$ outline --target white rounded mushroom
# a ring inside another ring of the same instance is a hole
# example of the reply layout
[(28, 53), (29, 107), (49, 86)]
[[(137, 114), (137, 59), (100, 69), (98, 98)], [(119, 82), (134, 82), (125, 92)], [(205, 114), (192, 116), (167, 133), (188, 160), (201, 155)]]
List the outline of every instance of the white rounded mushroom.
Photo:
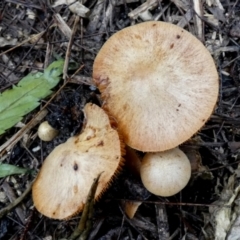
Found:
[(191, 174), (191, 166), (189, 161), (186, 155), (182, 151), (177, 148), (163, 152), (153, 153), (147, 153), (144, 157), (141, 164), (140, 173), (143, 184), (148, 191), (156, 195), (166, 197), (171, 196), (181, 191), (187, 184), (190, 178)]

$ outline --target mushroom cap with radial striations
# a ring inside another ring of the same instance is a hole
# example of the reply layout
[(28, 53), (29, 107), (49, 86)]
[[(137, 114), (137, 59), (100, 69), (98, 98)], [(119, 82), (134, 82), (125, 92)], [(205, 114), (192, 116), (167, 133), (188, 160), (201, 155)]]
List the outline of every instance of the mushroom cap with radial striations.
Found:
[(191, 165), (186, 155), (178, 148), (174, 148), (163, 152), (153, 153), (147, 153), (144, 157), (141, 164), (140, 173), (143, 184), (149, 192), (159, 196), (166, 197), (174, 195), (182, 190), (188, 183), (191, 176)]
[(183, 29), (170, 23), (151, 21), (132, 26), (124, 29), (111, 36), (98, 53), (95, 59), (93, 67), (93, 78), (101, 93), (104, 101), (104, 107), (116, 120), (118, 124), (118, 130), (123, 136), (125, 143), (131, 147), (138, 150), (148, 152), (153, 152), (162, 151), (173, 148), (187, 140), (202, 127), (213, 112), (218, 96), (219, 84), (217, 71), (213, 60), (209, 52), (199, 40), (191, 34)]
[(82, 210), (86, 201), (87, 196), (94, 179), (102, 172), (94, 199), (98, 199), (111, 182), (116, 175), (121, 169), (123, 162), (122, 156), (124, 152), (124, 146), (116, 130), (111, 127), (111, 123), (105, 111), (96, 105), (90, 103), (85, 106), (84, 111), (86, 119), (86, 124), (81, 134), (70, 138), (64, 143), (56, 147), (45, 160), (41, 169), (33, 186), (33, 198), (34, 204), (39, 212), (48, 217), (56, 219), (67, 219), (76, 214)]

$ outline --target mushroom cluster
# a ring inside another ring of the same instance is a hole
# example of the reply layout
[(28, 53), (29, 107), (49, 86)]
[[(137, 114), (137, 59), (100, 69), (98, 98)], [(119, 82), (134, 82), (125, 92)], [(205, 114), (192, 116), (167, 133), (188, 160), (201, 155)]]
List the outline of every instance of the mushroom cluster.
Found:
[[(163, 166), (156, 168), (151, 176), (152, 180), (147, 181), (145, 172), (152, 168), (152, 163), (158, 161), (170, 170), (169, 166), (175, 164), (177, 169), (180, 160), (172, 159), (174, 164), (170, 163), (171, 160), (169, 156), (179, 154), (179, 150), (173, 149), (187, 140), (203, 126), (212, 113), (217, 101), (219, 88), (218, 75), (214, 62), (209, 52), (199, 40), (191, 34), (183, 29), (170, 23), (150, 21), (126, 28), (112, 35), (101, 49), (95, 59), (93, 67), (93, 78), (101, 93), (103, 100), (103, 106), (116, 120), (118, 124), (118, 130), (123, 137), (125, 143), (134, 149), (144, 152), (167, 152), (159, 154), (148, 154), (144, 157), (140, 171), (142, 180), (148, 190), (158, 195), (167, 196), (179, 192), (186, 184), (190, 177), (190, 165), (186, 163), (186, 158), (180, 162), (188, 166), (179, 168), (182, 172), (177, 174), (184, 174), (183, 169), (189, 171), (183, 183), (176, 189), (167, 193), (161, 190), (157, 191), (148, 186), (158, 174), (160, 177)], [(162, 177), (157, 181), (161, 181), (159, 188), (167, 182)], [(169, 171), (174, 175), (175, 171)]]
[[(33, 186), (33, 198), (35, 206), (43, 214), (54, 219), (66, 219), (80, 212), (85, 204), (88, 192), (93, 181), (102, 172), (95, 197), (98, 199), (121, 168), (123, 162), (124, 144), (139, 151), (148, 152), (138, 166), (143, 183), (150, 192), (162, 196), (170, 196), (182, 190), (190, 179), (191, 173), (190, 163), (184, 153), (178, 149), (179, 145), (187, 140), (203, 126), (210, 116), (215, 106), (218, 95), (218, 76), (213, 59), (201, 42), (188, 32), (172, 24), (162, 22), (150, 21), (126, 28), (111, 36), (101, 49), (96, 57), (93, 67), (93, 78), (100, 91), (103, 102), (102, 108), (92, 104), (87, 104), (84, 109), (86, 120), (86, 124), (83, 131), (80, 135), (72, 137), (66, 142), (56, 147), (44, 162), (40, 172)], [(117, 130), (112, 124), (117, 123)], [(62, 182), (63, 178), (68, 180)], [(110, 119), (115, 119), (112, 123)]]

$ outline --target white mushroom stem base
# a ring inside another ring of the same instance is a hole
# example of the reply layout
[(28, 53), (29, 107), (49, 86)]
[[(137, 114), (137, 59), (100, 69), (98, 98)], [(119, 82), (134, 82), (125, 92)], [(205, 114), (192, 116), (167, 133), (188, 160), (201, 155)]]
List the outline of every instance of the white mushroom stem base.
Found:
[(186, 155), (178, 148), (175, 148), (170, 150), (162, 152), (154, 153), (147, 153), (144, 157), (141, 164), (140, 173), (142, 181), (147, 190), (152, 193), (156, 195), (166, 197), (174, 195), (182, 190), (188, 183), (191, 176), (191, 166), (189, 161)]

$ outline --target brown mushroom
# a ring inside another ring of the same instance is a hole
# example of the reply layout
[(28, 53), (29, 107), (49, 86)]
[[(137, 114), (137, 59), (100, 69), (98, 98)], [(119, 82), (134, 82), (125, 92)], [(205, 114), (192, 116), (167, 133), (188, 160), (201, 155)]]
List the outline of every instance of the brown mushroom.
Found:
[(122, 203), (123, 209), (126, 215), (131, 219), (134, 217), (139, 207), (141, 206), (142, 202), (140, 201), (126, 201)]
[(90, 103), (85, 106), (84, 111), (86, 119), (86, 124), (82, 133), (78, 136), (72, 137), (62, 144), (56, 147), (46, 159), (33, 186), (33, 198), (34, 204), (38, 211), (51, 218), (60, 219), (66, 219), (76, 214), (82, 210), (86, 201), (87, 196), (94, 179), (102, 172), (95, 197), (97, 200), (106, 189), (120, 169), (123, 162), (122, 153), (123, 155), (123, 145), (116, 130), (112, 128), (108, 116), (102, 108)]
[(173, 148), (187, 140), (200, 129), (211, 115), (217, 100), (219, 84), (217, 71), (213, 60), (209, 52), (198, 39), (188, 32), (177, 26), (169, 23), (154, 21), (150, 21), (126, 28), (111, 36), (101, 49), (96, 57), (93, 68), (93, 79), (101, 91), (104, 102), (104, 108), (115, 118), (118, 123), (118, 128), (123, 137), (126, 144), (135, 149), (147, 152), (153, 152), (162, 151)]

